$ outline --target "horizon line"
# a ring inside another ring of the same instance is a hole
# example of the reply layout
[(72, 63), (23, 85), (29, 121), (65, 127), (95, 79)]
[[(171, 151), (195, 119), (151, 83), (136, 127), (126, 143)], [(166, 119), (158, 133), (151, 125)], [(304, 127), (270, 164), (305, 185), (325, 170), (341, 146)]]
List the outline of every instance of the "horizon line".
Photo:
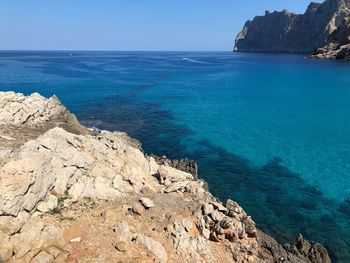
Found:
[(80, 49), (82, 50), (76, 49), (0, 49), (0, 52), (234, 52), (231, 50), (102, 50), (97, 50), (99, 49), (93, 50), (88, 50)]

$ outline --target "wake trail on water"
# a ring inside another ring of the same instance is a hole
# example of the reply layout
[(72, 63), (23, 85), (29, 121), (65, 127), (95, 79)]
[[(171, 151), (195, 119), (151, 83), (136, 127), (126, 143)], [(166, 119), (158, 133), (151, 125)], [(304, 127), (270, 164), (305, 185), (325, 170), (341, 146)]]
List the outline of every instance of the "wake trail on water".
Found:
[(184, 57), (186, 58), (182, 58), (181, 60), (197, 64), (209, 64), (209, 62), (206, 62), (192, 59), (188, 58)]

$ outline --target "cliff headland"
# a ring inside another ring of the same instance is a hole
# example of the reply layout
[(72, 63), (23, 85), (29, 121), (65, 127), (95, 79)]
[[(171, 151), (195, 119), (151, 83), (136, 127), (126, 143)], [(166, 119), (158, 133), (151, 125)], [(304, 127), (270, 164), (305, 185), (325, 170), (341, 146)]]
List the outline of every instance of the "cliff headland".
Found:
[(80, 124), (74, 115), (69, 112), (56, 97), (47, 99), (38, 94), (27, 95), (11, 92), (0, 92), (0, 262), (174, 262), (272, 262), (329, 263), (330, 259), (325, 248), (316, 243), (311, 243), (298, 236), (296, 244), (280, 245), (271, 237), (258, 230), (252, 218), (232, 199), (223, 203), (210, 193), (204, 181), (197, 178), (198, 170), (195, 162), (186, 160), (177, 161), (144, 154), (140, 143), (123, 132), (106, 132), (92, 131)]
[(322, 3), (311, 3), (304, 14), (298, 14), (292, 13), (287, 10), (270, 12), (266, 11), (264, 16), (257, 16), (252, 20), (247, 21), (240, 33), (236, 37), (234, 50), (241, 52), (287, 52), (311, 54), (312, 58), (335, 59), (344, 59), (348, 60), (350, 56), (350, 33), (349, 26), (350, 4), (350, 0), (327, 0)]

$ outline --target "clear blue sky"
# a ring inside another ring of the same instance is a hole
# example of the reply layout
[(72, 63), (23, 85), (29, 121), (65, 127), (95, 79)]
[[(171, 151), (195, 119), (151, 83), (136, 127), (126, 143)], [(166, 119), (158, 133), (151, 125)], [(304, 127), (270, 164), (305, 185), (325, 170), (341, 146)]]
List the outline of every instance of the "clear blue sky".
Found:
[(232, 50), (234, 37), (246, 21), (259, 14), (263, 14), (265, 10), (280, 10), (285, 8), (295, 12), (304, 12), (310, 0), (153, 0), (0, 0), (0, 49), (7, 50), (150, 50)]

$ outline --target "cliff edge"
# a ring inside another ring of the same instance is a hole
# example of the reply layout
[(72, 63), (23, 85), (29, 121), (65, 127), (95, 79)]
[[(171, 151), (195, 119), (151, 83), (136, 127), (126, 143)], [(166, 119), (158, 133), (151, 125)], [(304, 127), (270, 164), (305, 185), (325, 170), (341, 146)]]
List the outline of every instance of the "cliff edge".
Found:
[[(344, 42), (349, 45), (349, 31), (345, 31), (343, 26), (348, 25), (346, 21), (350, 14), (350, 0), (327, 0), (322, 3), (311, 3), (304, 14), (297, 14), (284, 10), (280, 12), (272, 12), (266, 11), (264, 16), (258, 16), (253, 19), (246, 22), (242, 30), (236, 37), (234, 50), (240, 52), (287, 52), (312, 54), (317, 49), (324, 47), (316, 52), (319, 54), (324, 53), (328, 50), (343, 49)], [(333, 52), (328, 52), (328, 56), (325, 55), (313, 56), (321, 58), (344, 58), (343, 53)], [(338, 43), (334, 33), (340, 30), (346, 36)]]
[(54, 97), (47, 99), (37, 94), (29, 96), (11, 92), (0, 92), (0, 262), (28, 262), (35, 263), (62, 262), (301, 262), (330, 262), (327, 252), (320, 244), (307, 242), (299, 235), (296, 245), (280, 245), (274, 239), (258, 230), (252, 218), (232, 199), (223, 204), (208, 191), (204, 182), (196, 177), (197, 169), (195, 163), (183, 160), (179, 162), (145, 155), (138, 142), (122, 132), (92, 132), (80, 125), (76, 118)]

